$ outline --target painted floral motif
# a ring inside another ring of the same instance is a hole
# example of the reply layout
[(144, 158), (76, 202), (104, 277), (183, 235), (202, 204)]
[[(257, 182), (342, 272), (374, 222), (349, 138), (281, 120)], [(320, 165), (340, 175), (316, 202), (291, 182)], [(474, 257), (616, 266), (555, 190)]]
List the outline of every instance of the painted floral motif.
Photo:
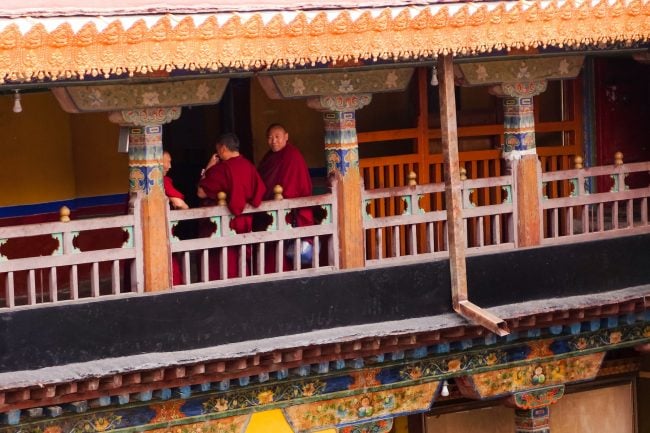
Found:
[(386, 88), (391, 89), (397, 88), (398, 82), (397, 84), (398, 78), (397, 74), (393, 71), (391, 71), (387, 74), (385, 83), (384, 84)]
[(119, 428), (122, 420), (122, 416), (115, 415), (111, 413), (108, 413), (101, 416), (99, 415), (92, 416), (89, 418), (82, 419), (73, 426), (69, 431), (69, 433), (92, 433), (103, 432)]
[(561, 75), (568, 75), (569, 73), (569, 69), (570, 65), (568, 61), (566, 59), (562, 59), (559, 63), (558, 68), (558, 73)]
[(274, 395), (272, 391), (268, 390), (266, 391), (260, 392), (257, 397), (257, 400), (259, 404), (265, 404), (272, 403), (274, 400)]
[(430, 382), (424, 384), (390, 390), (364, 394), (348, 397), (287, 407), (284, 411), (295, 431), (303, 431), (365, 420), (403, 413), (413, 412), (425, 410), (430, 407), (432, 396), (439, 382)]
[(612, 332), (609, 337), (609, 340), (610, 344), (616, 344), (621, 342), (622, 340), (622, 333), (617, 331), (616, 332)]
[(543, 385), (555, 385), (594, 378), (604, 357), (604, 352), (543, 363), (516, 367), (505, 370), (499, 370), (473, 375), (468, 383), (474, 389), (473, 393), (479, 398), (487, 398), (528, 389)]
[(93, 89), (88, 95), (88, 100), (91, 106), (95, 107), (99, 107), (100, 106), (104, 103), (102, 93), (101, 91), (97, 89)]
[(154, 406), (156, 412), (156, 416), (149, 423), (154, 423), (175, 420), (184, 418), (185, 416), (181, 411), (181, 407), (185, 402), (182, 400), (177, 400), (173, 401), (165, 402), (158, 405)]
[(347, 80), (341, 80), (338, 89), (339, 92), (344, 93), (349, 93), (354, 91), (354, 88), (352, 84), (350, 79), (345, 79)]
[(475, 71), (477, 79), (480, 81), (484, 81), (488, 78), (488, 74), (489, 75), (485, 66), (481, 64), (480, 64), (476, 66), (476, 71)]
[(160, 104), (159, 100), (159, 96), (157, 92), (146, 92), (142, 94), (142, 104), (147, 107), (159, 105)]
[(498, 360), (498, 359), (497, 355), (493, 352), (491, 352), (485, 357), (485, 361), (486, 365), (490, 366), (496, 364)]
[(198, 100), (208, 100), (210, 95), (210, 88), (205, 83), (201, 83), (197, 88), (196, 92), (196, 96)]
[(381, 384), (377, 377), (381, 370), (380, 368), (374, 368), (358, 371), (352, 372), (351, 375), (353, 381), (348, 387), (349, 390), (355, 389), (371, 387), (376, 386)]
[(293, 93), (297, 95), (302, 95), (306, 89), (303, 80), (299, 78), (295, 78), (292, 84), (293, 89)]
[(453, 372), (457, 371), (461, 369), (461, 361), (459, 358), (456, 358), (448, 360), (447, 364), (447, 368), (448, 372)]

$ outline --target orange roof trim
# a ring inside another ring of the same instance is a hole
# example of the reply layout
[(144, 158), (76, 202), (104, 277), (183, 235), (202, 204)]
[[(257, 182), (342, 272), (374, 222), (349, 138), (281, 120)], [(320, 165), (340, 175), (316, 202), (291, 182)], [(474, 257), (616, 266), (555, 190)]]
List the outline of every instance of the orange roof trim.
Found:
[(89, 76), (160, 71), (232, 68), (244, 70), (273, 67), (288, 69), (298, 65), (326, 62), (387, 59), (404, 60), (432, 57), (442, 54), (466, 54), (488, 52), (495, 49), (531, 49), (548, 46), (571, 46), (642, 42), (650, 40), (650, 0), (578, 1), (538, 1), (532, 2), (513, 2), (442, 4), (419, 7), (386, 8), (379, 10), (341, 10), (337, 11), (210, 14), (108, 17), (77, 17), (0, 19), (0, 83), (80, 78)]

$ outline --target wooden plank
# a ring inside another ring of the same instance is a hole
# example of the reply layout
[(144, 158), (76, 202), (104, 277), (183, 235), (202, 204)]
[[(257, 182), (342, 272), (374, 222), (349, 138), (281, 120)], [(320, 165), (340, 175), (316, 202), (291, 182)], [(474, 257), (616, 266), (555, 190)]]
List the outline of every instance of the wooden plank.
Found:
[(70, 269), (70, 297), (72, 300), (76, 300), (79, 298), (78, 273), (77, 265), (72, 265)]
[(7, 272), (5, 282), (5, 288), (6, 306), (10, 308), (16, 307), (15, 306), (14, 280), (14, 272), (10, 271), (11, 272)]
[(94, 262), (92, 265), (91, 270), (91, 296), (94, 297), (99, 297), (100, 295), (99, 278), (99, 266), (98, 262)]
[(439, 88), (442, 146), (444, 163), (446, 168), (445, 177), (445, 192), (447, 219), (447, 233), (449, 248), (452, 298), (454, 305), (467, 298), (466, 261), (465, 248), (466, 238), (463, 223), (462, 212), (463, 206), (462, 202), (459, 164), (455, 93), (454, 92), (453, 59), (451, 55), (438, 57)]
[(36, 289), (35, 270), (32, 269), (28, 271), (28, 285), (27, 289), (28, 303), (29, 305), (33, 305), (37, 303), (36, 296)]
[(116, 295), (120, 293), (121, 291), (120, 265), (120, 263), (118, 260), (114, 260), (111, 267), (111, 290), (112, 294)]
[(52, 266), (49, 271), (49, 285), (48, 283), (49, 291), (49, 298), (50, 302), (57, 302), (58, 298), (58, 291), (57, 268)]

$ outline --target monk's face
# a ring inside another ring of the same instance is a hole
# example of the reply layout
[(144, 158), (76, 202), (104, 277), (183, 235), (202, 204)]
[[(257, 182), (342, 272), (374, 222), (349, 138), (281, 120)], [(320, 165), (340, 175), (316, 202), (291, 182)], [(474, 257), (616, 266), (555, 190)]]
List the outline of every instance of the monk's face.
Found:
[(275, 127), (270, 130), (267, 137), (267, 142), (270, 148), (273, 152), (277, 152), (281, 150), (285, 147), (288, 140), (288, 134), (283, 128), (279, 127)]
[(170, 154), (164, 151), (163, 156), (163, 175), (165, 175), (166, 176), (168, 172), (171, 168), (171, 164), (172, 160)]

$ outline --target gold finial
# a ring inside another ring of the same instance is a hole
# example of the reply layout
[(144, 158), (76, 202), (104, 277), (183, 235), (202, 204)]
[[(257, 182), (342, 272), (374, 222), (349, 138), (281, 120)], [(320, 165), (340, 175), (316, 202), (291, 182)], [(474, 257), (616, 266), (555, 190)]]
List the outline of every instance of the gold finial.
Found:
[(66, 206), (62, 206), (59, 211), (60, 218), (59, 216), (60, 223), (61, 222), (70, 222), (70, 209)]
[(574, 159), (574, 168), (577, 169), (582, 169), (583, 167), (583, 159), (580, 155), (576, 155)]
[(411, 186), (416, 186), (417, 184), (417, 175), (414, 171), (410, 171), (408, 174), (408, 185)]
[(227, 204), (226, 202), (226, 198), (227, 196), (225, 192), (221, 191), (217, 193), (217, 205), (221, 206), (225, 206)]
[(463, 180), (467, 180), (466, 171), (467, 170), (463, 167), (460, 167), (460, 180), (465, 181)]
[(283, 194), (282, 196), (283, 190), (282, 186), (278, 184), (279, 185), (275, 185), (273, 189), (274, 195), (274, 200), (282, 200), (283, 198)]
[(619, 151), (617, 151), (614, 155), (614, 164), (617, 166), (623, 165), (623, 153)]

